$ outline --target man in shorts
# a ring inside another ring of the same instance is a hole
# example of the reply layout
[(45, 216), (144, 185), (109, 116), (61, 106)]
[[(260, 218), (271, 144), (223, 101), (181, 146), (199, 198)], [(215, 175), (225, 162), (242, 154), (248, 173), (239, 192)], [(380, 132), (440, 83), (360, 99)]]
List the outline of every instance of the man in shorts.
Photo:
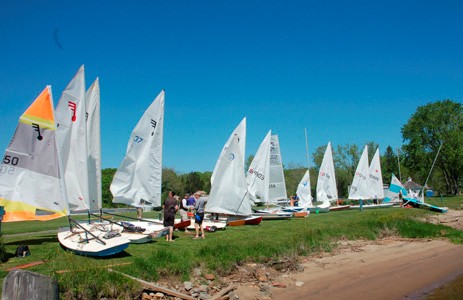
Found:
[[(196, 234), (194, 238), (195, 239), (196, 239), (200, 238), (205, 239), (203, 224), (204, 215), (205, 209), (205, 203), (206, 203), (204, 199), (200, 198), (200, 194), (201, 193), (197, 192), (194, 194), (195, 200), (195, 208), (196, 212), (195, 217), (195, 228)], [(199, 230), (201, 230), (201, 236), (199, 236)]]

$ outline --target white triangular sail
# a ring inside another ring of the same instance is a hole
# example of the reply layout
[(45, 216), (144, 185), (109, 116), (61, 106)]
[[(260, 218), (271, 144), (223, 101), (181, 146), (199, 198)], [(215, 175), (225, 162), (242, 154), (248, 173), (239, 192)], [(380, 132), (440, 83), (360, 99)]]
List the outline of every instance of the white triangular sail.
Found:
[(332, 152), (331, 143), (329, 142), (326, 148), (322, 162), (320, 168), (318, 175), (317, 184), (317, 201), (326, 202), (336, 201), (338, 199), (338, 195), (336, 183), (335, 172)]
[(356, 171), (354, 175), (353, 181), (349, 191), (349, 199), (357, 200), (361, 200), (370, 199), (369, 193), (368, 192), (370, 184), (369, 183), (369, 177), (368, 154), (368, 146), (365, 146), (364, 150), (359, 161)]
[(269, 186), (269, 203), (276, 203), (280, 200), (287, 200), (287, 194), (282, 161), (280, 150), (278, 135), (271, 135), (270, 159), (270, 163)]
[(102, 194), (101, 171), (101, 153), (100, 130), (100, 91), (99, 80), (98, 77), (86, 92), (86, 106), (87, 112), (86, 116), (87, 120), (87, 138), (88, 154), (89, 176), (89, 200), (91, 210), (97, 210), (102, 208)]
[(269, 131), (259, 147), (254, 158), (249, 167), (246, 178), (250, 198), (254, 201), (259, 197), (261, 202), (268, 203), (269, 195), (269, 183), (270, 161), (270, 151), (271, 129)]
[(381, 166), (380, 161), (379, 146), (372, 159), (369, 169), (369, 178), (370, 184), (369, 191), (370, 199), (383, 199), (384, 197), (384, 191), (383, 184)]
[(209, 198), (206, 207), (206, 212), (234, 215), (247, 216), (252, 213), (245, 176), (243, 170), (244, 159), (241, 153), (240, 145), (243, 141), (239, 141), (237, 136), (234, 136), (228, 145), (228, 146), (221, 154), (216, 172), (216, 177), (212, 186)]
[(20, 118), (15, 132), (5, 152), (0, 168), (0, 205), (5, 208), (4, 222), (34, 220), (49, 220), (67, 215), (69, 211), (64, 184), (64, 178), (60, 165), (61, 159), (59, 155), (56, 138), (56, 129), (51, 88), (47, 86)]
[[(218, 165), (219, 167), (220, 161), (220, 160), (223, 154), (229, 146), (234, 136), (237, 136), (239, 143), (239, 149), (243, 158), (245, 158), (245, 154), (246, 132), (246, 118), (245, 116), (242, 120), (232, 133), (225, 144), (217, 161), (210, 179), (211, 181), (211, 185), (213, 184), (216, 176)], [(244, 168), (244, 160), (243, 162), (243, 170)]]
[(310, 174), (309, 169), (307, 169), (303, 177), (299, 183), (297, 189), (296, 193), (299, 199), (298, 206), (300, 207), (307, 208), (313, 206), (312, 202), (311, 189), (310, 178)]
[(63, 164), (69, 205), (71, 210), (87, 210), (90, 208), (89, 191), (89, 179), (87, 137), (86, 124), (85, 87), (84, 66), (81, 66), (79, 70), (63, 92), (56, 108), (57, 132), (57, 138)]
[(145, 112), (132, 132), (129, 140), (125, 157), (115, 175), (111, 184), (110, 189), (114, 197), (113, 202), (126, 204), (137, 207), (156, 207), (161, 205), (162, 167), (163, 124), (164, 118), (164, 104), (165, 92), (161, 91), (160, 93)]
[(402, 202), (402, 201), (399, 197), (399, 192), (401, 192), (403, 198), (409, 195), (407, 191), (403, 186), (399, 179), (393, 174), (392, 174), (390, 186), (388, 192), (387, 190), (386, 196), (383, 201), (383, 203), (392, 202)]

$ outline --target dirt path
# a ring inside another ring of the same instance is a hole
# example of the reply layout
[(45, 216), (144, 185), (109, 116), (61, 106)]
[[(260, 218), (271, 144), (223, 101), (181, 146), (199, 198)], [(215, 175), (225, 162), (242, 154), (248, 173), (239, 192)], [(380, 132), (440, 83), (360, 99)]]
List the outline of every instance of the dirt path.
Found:
[[(270, 283), (252, 284), (241, 284), (234, 293), (241, 299), (280, 299), (284, 300), (301, 299), (417, 299), (425, 293), (463, 274), (463, 245), (455, 245), (447, 241), (439, 240), (425, 240), (390, 238), (376, 241), (344, 241), (335, 253), (322, 255), (305, 259), (302, 272), (286, 273), (273, 278)], [(447, 214), (438, 214), (428, 217), (427, 222), (439, 223), (463, 230), (463, 211), (451, 211)]]

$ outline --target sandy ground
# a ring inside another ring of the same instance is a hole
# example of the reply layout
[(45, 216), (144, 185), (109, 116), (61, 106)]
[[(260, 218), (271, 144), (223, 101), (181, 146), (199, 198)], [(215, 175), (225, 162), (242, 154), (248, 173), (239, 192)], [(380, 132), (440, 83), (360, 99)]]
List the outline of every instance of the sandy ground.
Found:
[[(303, 272), (288, 272), (274, 277), (270, 275), (269, 282), (251, 283), (241, 283), (235, 291), (235, 295), (242, 299), (350, 299), (418, 299), (431, 290), (463, 274), (463, 245), (455, 245), (445, 240), (424, 240), (391, 238), (374, 241), (345, 241), (341, 243), (341, 247), (333, 254), (324, 254), (317, 257), (304, 258), (302, 265)], [(447, 214), (435, 215), (428, 220), (429, 222), (440, 223), (463, 230), (463, 211), (451, 211)]]

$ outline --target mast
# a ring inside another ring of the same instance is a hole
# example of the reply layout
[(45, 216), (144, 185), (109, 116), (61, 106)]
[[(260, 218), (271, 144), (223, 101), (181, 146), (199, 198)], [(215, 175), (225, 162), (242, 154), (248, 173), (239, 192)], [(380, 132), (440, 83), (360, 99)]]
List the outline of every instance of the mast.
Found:
[(423, 200), (424, 203), (424, 189), (427, 185), (427, 183), (429, 179), (434, 166), (437, 159), (439, 153), (443, 144), (443, 143), (442, 141), (439, 147), (438, 151), (435, 157), (429, 173), (426, 180), (424, 185), (423, 186), (422, 194)]

